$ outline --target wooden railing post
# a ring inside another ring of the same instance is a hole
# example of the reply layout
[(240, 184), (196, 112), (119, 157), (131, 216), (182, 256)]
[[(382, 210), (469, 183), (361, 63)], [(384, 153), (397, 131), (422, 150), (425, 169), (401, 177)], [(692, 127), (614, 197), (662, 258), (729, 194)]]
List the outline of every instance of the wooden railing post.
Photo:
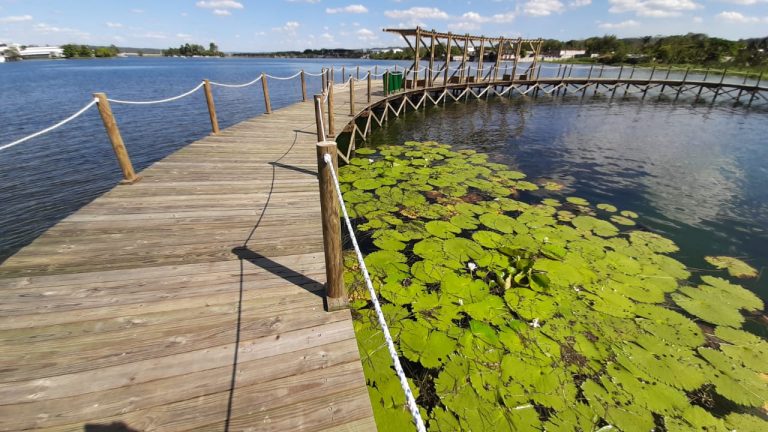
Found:
[(356, 80), (352, 77), (350, 77), (349, 84), (349, 96), (350, 112), (350, 116), (354, 116), (355, 114), (355, 102), (354, 98), (355, 84)]
[(267, 80), (267, 77), (265, 73), (262, 73), (262, 84), (265, 104), (266, 110), (266, 114), (271, 114), (272, 112), (270, 99)]
[(300, 76), (301, 80), (302, 97), (302, 101), (305, 102), (307, 101), (306, 80), (305, 76), (305, 72), (302, 68)]
[(329, 83), (328, 94), (328, 128), (328, 132), (327, 136), (331, 137), (335, 136), (334, 105), (334, 83), (332, 79)]
[(325, 92), (325, 91), (327, 87), (326, 80), (327, 82), (327, 69), (325, 68), (323, 68), (321, 72), (321, 92)]
[(360, 80), (360, 66), (357, 66), (356, 69), (356, 79), (359, 80)]
[(204, 91), (206, 99), (213, 134), (217, 134), (220, 132), (215, 107), (215, 105), (212, 93), (211, 85), (209, 80), (205, 78), (204, 83)]
[(132, 184), (140, 180), (140, 177), (136, 175), (112, 111), (109, 102), (105, 93), (95, 93), (94, 96), (98, 101), (98, 109), (115, 154), (119, 165), (123, 174), (122, 184)]
[(342, 76), (341, 83), (343, 84), (346, 80), (346, 69), (344, 65), (342, 68)]
[(748, 103), (747, 108), (750, 108), (754, 99), (755, 99), (758, 91), (759, 91), (759, 87), (763, 77), (763, 72), (761, 72), (756, 83), (754, 87), (754, 90), (752, 91), (750, 99)]
[(336, 142), (318, 142), (317, 147), (317, 156), (323, 240), (326, 270), (326, 306), (328, 312), (344, 309), (349, 305), (343, 279), (343, 262), (341, 242), (341, 229), (338, 199), (334, 184), (334, 179), (329, 165), (325, 160), (325, 154), (330, 155), (334, 168), (338, 173), (337, 150)]
[(322, 120), (323, 116), (322, 107), (323, 103), (322, 99), (322, 95), (314, 95), (315, 112), (316, 122), (317, 138), (318, 142), (325, 141), (325, 133)]
[(367, 78), (367, 103), (370, 104), (372, 99), (372, 77), (370, 72), (369, 71)]

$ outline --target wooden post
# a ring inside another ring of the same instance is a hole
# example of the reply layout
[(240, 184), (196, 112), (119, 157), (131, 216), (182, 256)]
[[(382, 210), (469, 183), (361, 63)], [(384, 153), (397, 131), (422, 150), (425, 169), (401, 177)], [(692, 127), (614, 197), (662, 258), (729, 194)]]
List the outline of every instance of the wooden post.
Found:
[(617, 89), (619, 85), (619, 80), (620, 82), (623, 71), (624, 65), (621, 65), (620, 71), (618, 76), (617, 81), (614, 85), (614, 87), (611, 95), (611, 99), (613, 99), (615, 95)]
[(265, 73), (262, 73), (262, 84), (265, 104), (266, 110), (266, 114), (271, 114), (272, 112), (270, 99), (268, 87), (267, 78)]
[(322, 68), (321, 73), (321, 92), (325, 92), (325, 91), (327, 87), (326, 83), (327, 77), (327, 70), (324, 68)]
[(204, 81), (204, 91), (206, 99), (213, 134), (219, 134), (219, 126), (216, 113), (214, 101), (212, 93), (210, 81), (206, 78)]
[(414, 57), (415, 55), (413, 71), (414, 70), (412, 79), (411, 88), (416, 89), (419, 76), (420, 53), (421, 43), (421, 29), (417, 25), (416, 32), (414, 48)]
[(428, 79), (425, 84), (430, 87), (434, 86), (433, 85), (434, 77), (434, 70), (435, 48), (435, 37), (434, 32), (431, 37), (430, 48), (430, 58), (428, 74)]
[[(596, 82), (593, 94), (593, 96), (597, 95), (600, 84), (599, 82)], [(603, 75), (605, 65), (603, 64), (600, 69), (599, 75), (597, 79), (601, 79)]]
[(484, 70), (484, 62), (485, 42), (485, 38), (481, 37), (480, 45), (481, 44), (478, 56), (477, 72), (476, 77), (477, 82), (481, 81)]
[(463, 84), (465, 77), (469, 74), (467, 73), (466, 72), (466, 64), (468, 56), (469, 38), (469, 37), (468, 33), (465, 37), (464, 50), (462, 55), (462, 59), (460, 75), (460, 82), (462, 82)]
[(328, 92), (328, 132), (328, 137), (334, 137), (335, 135), (334, 97), (334, 86), (333, 81), (331, 81)]
[(444, 81), (443, 86), (447, 86), (449, 78), (450, 63), (452, 59), (451, 55), (452, 45), (452, 34), (450, 32), (447, 39), (447, 45), (445, 65), (444, 76)]
[(643, 95), (641, 99), (645, 99), (648, 89), (648, 87), (650, 84), (653, 78), (653, 76), (655, 72), (656, 66), (653, 66), (650, 77), (649, 78), (648, 83), (643, 91)]
[(378, 75), (378, 65), (375, 65), (374, 70), (374, 74)]
[(354, 96), (355, 84), (356, 80), (352, 77), (350, 77), (349, 86), (349, 96), (350, 112), (350, 116), (354, 116), (355, 114), (355, 103)]
[(356, 79), (359, 80), (360, 80), (360, 66), (357, 66), (356, 69)]
[(660, 90), (659, 101), (661, 97), (664, 91), (666, 86), (666, 82), (668, 81), (669, 76), (671, 72), (672, 66), (670, 65), (664, 79), (664, 83), (662, 85), (661, 92)]
[(342, 78), (341, 83), (344, 84), (342, 83), (346, 82), (346, 70), (344, 65), (342, 68)]
[[(516, 47), (515, 58), (512, 71), (512, 81), (516, 81), (517, 80), (516, 73), (520, 55), (521, 53), (521, 49), (522, 39), (518, 37), (518, 40), (516, 44)], [(511, 91), (510, 94), (511, 96)]]
[(97, 103), (100, 115), (114, 151), (119, 165), (123, 174), (123, 179), (120, 184), (133, 184), (142, 178), (136, 175), (112, 111), (109, 102), (105, 93), (95, 93), (94, 96), (98, 101)]
[(676, 94), (675, 101), (677, 101), (682, 91), (686, 81), (688, 75), (690, 70), (690, 67), (687, 68), (682, 81), (678, 89)]
[(502, 57), (503, 55), (503, 48), (504, 38), (502, 37), (499, 41), (496, 52), (496, 61), (494, 66), (493, 77), (493, 81), (497, 81), (498, 79), (498, 70), (500, 66)]
[[(703, 85), (700, 87), (696, 97), (696, 100), (697, 102), (703, 90)], [(704, 83), (707, 80), (710, 69), (708, 68), (707, 67), (703, 81)]]
[(308, 101), (307, 100), (306, 83), (305, 72), (302, 68), (300, 77), (301, 77), (302, 100), (304, 102)]
[(717, 88), (713, 97), (712, 103), (714, 103), (719, 94), (720, 91), (722, 87), (722, 84), (727, 73), (727, 69), (726, 68), (723, 72), (722, 76)]
[(753, 91), (747, 106), (747, 108), (751, 107), (751, 105), (756, 96), (763, 76), (763, 72), (761, 72), (756, 83)]
[(325, 133), (322, 121), (323, 117), (322, 106), (322, 95), (314, 95), (315, 112), (316, 122), (317, 138), (318, 142), (325, 141)]
[(367, 76), (367, 103), (370, 104), (372, 99), (372, 77), (370, 71)]
[(317, 147), (317, 154), (319, 189), (320, 193), (321, 215), (326, 272), (326, 305), (329, 312), (343, 309), (348, 306), (348, 300), (343, 281), (343, 262), (341, 242), (341, 229), (338, 200), (335, 188), (335, 181), (330, 166), (325, 160), (325, 154), (330, 155), (334, 169), (338, 172), (337, 146), (335, 142), (318, 142)]
[(748, 79), (748, 74), (745, 74), (745, 75), (744, 79), (742, 83), (742, 87), (737, 95), (736, 100), (736, 104), (740, 102), (740, 98), (744, 90), (743, 87), (744, 86), (746, 85), (747, 77)]

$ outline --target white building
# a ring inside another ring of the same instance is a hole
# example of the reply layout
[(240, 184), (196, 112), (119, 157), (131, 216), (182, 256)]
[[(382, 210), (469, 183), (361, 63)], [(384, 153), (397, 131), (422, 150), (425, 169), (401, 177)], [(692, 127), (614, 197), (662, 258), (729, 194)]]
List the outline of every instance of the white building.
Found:
[(56, 47), (29, 47), (25, 49), (20, 51), (19, 54), (25, 59), (42, 59), (63, 58), (64, 56), (62, 48)]
[(560, 58), (563, 59), (571, 59), (580, 56), (585, 56), (586, 54), (586, 50), (561, 50), (560, 53)]

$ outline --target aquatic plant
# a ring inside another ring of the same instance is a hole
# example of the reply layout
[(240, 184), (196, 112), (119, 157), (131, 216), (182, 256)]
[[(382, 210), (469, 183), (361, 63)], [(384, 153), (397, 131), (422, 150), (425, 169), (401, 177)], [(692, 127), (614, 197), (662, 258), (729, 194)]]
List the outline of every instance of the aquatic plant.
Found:
[[(758, 416), (768, 400), (768, 341), (742, 330), (746, 312), (763, 310), (763, 302), (750, 291), (713, 275), (694, 278), (685, 265), (668, 255), (679, 250), (673, 241), (636, 226), (637, 213), (598, 203), (596, 210), (585, 198), (552, 196), (557, 188), (546, 182), (540, 196), (521, 172), (488, 161), (486, 156), (470, 150), (454, 151), (442, 144), (408, 142), (403, 145), (364, 150), (340, 171), (343, 191), (361, 237), (370, 239), (366, 260), (419, 405), (431, 431), (540, 430), (554, 431), (639, 430), (767, 430), (768, 424)], [(356, 264), (352, 255), (345, 258), (345, 278), (352, 293), (357, 339), (379, 431), (410, 431), (411, 422)], [(734, 276), (749, 274), (740, 263), (719, 257), (712, 264), (724, 266)]]

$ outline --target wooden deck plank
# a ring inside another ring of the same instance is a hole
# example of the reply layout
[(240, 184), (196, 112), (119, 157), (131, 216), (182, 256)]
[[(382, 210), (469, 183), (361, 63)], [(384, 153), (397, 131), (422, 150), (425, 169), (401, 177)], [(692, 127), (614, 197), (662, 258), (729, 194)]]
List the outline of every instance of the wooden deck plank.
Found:
[[(140, 183), (115, 187), (64, 220), (0, 265), (0, 430), (83, 430), (88, 425), (121, 424), (135, 430), (260, 430), (351, 431), (376, 430), (349, 311), (324, 312), (322, 293), (325, 276), (316, 173), (314, 110), (311, 103), (299, 103), (256, 117), (190, 144), (142, 171)], [(338, 131), (350, 119), (345, 99), (337, 92), (336, 121)], [(363, 84), (357, 93), (359, 107), (365, 98)]]

